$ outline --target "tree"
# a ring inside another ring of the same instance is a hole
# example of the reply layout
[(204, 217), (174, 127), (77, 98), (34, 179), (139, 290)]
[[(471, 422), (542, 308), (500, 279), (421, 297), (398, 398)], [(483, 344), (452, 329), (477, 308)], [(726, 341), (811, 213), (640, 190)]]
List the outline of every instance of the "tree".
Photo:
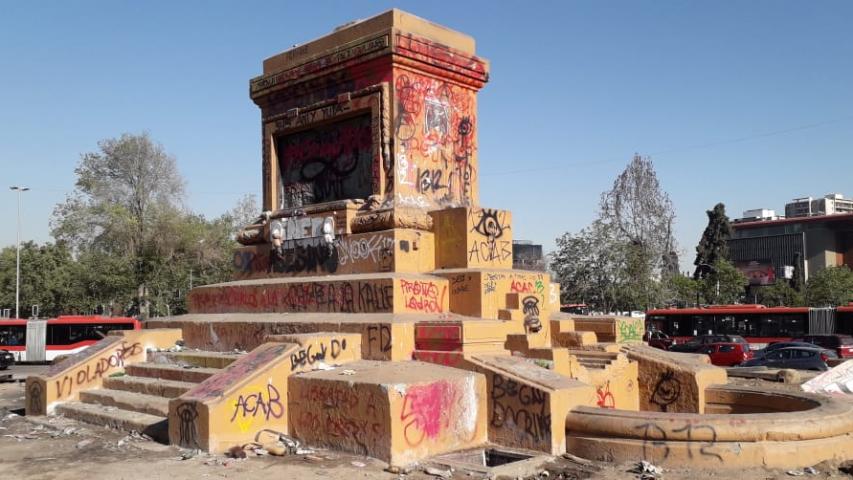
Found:
[(617, 178), (610, 190), (602, 194), (598, 218), (588, 227), (575, 234), (567, 233), (557, 239), (557, 250), (551, 258), (551, 268), (560, 282), (563, 300), (567, 302), (583, 302), (600, 311), (645, 309), (659, 303), (665, 295), (662, 280), (677, 273), (677, 250), (672, 232), (675, 215), (671, 202), (661, 188), (650, 159), (636, 156)]
[(143, 315), (147, 314), (147, 284), (154, 269), (147, 252), (159, 250), (162, 243), (170, 241), (161, 229), (163, 217), (177, 218), (182, 208), (184, 182), (177, 169), (175, 159), (166, 153), (162, 146), (153, 142), (147, 133), (139, 135), (123, 134), (119, 139), (107, 139), (98, 143), (100, 151), (83, 154), (76, 170), (77, 179), (75, 192), (54, 210), (55, 220), (52, 224), (54, 237), (77, 253), (88, 251), (129, 257), (133, 264), (133, 278), (138, 290), (137, 296)]
[(673, 233), (675, 214), (670, 197), (662, 190), (650, 157), (635, 155), (630, 163), (614, 182), (612, 188), (601, 196), (599, 218), (612, 234), (613, 243), (620, 244), (624, 259), (622, 263), (626, 267), (625, 283), (621, 290), (633, 307), (647, 308), (661, 300), (660, 279), (677, 271), (671, 263), (677, 259), (677, 248)]
[(699, 243), (696, 248), (697, 255), (694, 263), (697, 267), (694, 273), (694, 279), (704, 278), (707, 267), (702, 267), (705, 265), (714, 265), (720, 260), (728, 260), (728, 251), (727, 242), (730, 237), (732, 232), (729, 220), (725, 212), (725, 207), (723, 203), (717, 203), (712, 210), (705, 211), (708, 217), (708, 224), (702, 235)]
[(551, 268), (560, 283), (561, 289), (561, 302), (566, 303), (585, 303), (595, 310), (608, 312), (615, 308), (617, 301), (616, 295), (618, 282), (618, 257), (606, 226), (600, 222), (596, 222), (576, 234), (566, 233), (557, 239), (557, 249), (553, 254), (551, 260)]
[(673, 304), (680, 308), (697, 303), (701, 303), (703, 300), (697, 297), (701, 296), (703, 286), (704, 282), (699, 281), (685, 275), (678, 274), (667, 277), (665, 285), (667, 294), (666, 298), (669, 304)]
[(757, 293), (757, 297), (758, 303), (769, 307), (782, 306), (801, 306), (805, 304), (805, 300), (802, 294), (795, 289), (786, 281), (782, 279), (777, 279), (776, 283), (770, 286), (760, 287)]
[(749, 283), (745, 275), (741, 272), (730, 262), (720, 258), (702, 281), (703, 296), (709, 303), (718, 304), (733, 304), (741, 302), (745, 294), (745, 290)]
[[(33, 305), (38, 305), (40, 316), (52, 316), (68, 312), (67, 308), (74, 310), (80, 307), (78, 302), (80, 285), (77, 276), (79, 268), (73, 260), (68, 249), (62, 246), (48, 243), (40, 246), (32, 242), (24, 242), (21, 246), (21, 271), (20, 294), (21, 316), (27, 315)], [(14, 306), (16, 283), (15, 279), (16, 265), (16, 247), (10, 246), (0, 251), (0, 307), (9, 308)]]
[(829, 267), (811, 276), (806, 284), (806, 298), (809, 306), (818, 307), (846, 305), (853, 301), (853, 272), (848, 266), (844, 265), (843, 266)]

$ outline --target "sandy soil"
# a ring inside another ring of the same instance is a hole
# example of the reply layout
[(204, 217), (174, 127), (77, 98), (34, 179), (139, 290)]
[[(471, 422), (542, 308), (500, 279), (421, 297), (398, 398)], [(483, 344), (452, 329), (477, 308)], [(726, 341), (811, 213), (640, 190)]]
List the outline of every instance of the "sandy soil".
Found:
[[(22, 383), (0, 383), (0, 478), (76, 480), (123, 479), (169, 480), (210, 478), (267, 479), (273, 478), (290, 479), (324, 478), (354, 480), (359, 479), (440, 479), (419, 469), (402, 476), (384, 471), (387, 465), (377, 460), (318, 449), (311, 455), (294, 455), (283, 457), (249, 455), (246, 459), (236, 459), (184, 451), (121, 432), (83, 424), (59, 417), (26, 418), (17, 414), (23, 406), (24, 392)], [(639, 478), (639, 474), (628, 472), (633, 466), (596, 463), (583, 465), (558, 457), (544, 468), (549, 473), (535, 472), (525, 478), (614, 480)], [(784, 471), (755, 470), (730, 472), (716, 471), (666, 470), (660, 478), (676, 480), (694, 480), (702, 478), (741, 479), (794, 479)], [(849, 478), (834, 465), (817, 465), (818, 475), (803, 478)], [(796, 385), (771, 384), (762, 380), (732, 379), (732, 383), (771, 388), (796, 389)], [(453, 479), (482, 478), (482, 475), (470, 475), (463, 471), (455, 471)]]

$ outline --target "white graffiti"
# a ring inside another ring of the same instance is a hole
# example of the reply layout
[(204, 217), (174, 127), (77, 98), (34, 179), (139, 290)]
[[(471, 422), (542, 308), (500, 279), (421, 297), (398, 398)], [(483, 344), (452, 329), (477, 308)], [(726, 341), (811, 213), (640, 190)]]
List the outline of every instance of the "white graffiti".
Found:
[(400, 180), (400, 184), (405, 185), (410, 185), (414, 186), (416, 184), (409, 179), (409, 163), (403, 147), (401, 145), (401, 152), (397, 156), (397, 173)]
[(270, 234), (272, 238), (277, 236), (285, 241), (292, 240), (299, 240), (318, 237), (324, 237), (329, 241), (334, 239), (334, 217), (304, 217), (290, 217), (272, 221), (270, 228)]
[(556, 285), (552, 283), (553, 284), (549, 284), (549, 303), (552, 305), (556, 305), (559, 301), (559, 297), (557, 287)]
[(396, 203), (401, 206), (404, 206), (420, 208), (429, 208), (429, 203), (423, 195), (415, 195), (409, 196), (400, 194), (396, 194)]
[(368, 238), (350, 239), (341, 238), (337, 244), (339, 260), (339, 265), (345, 265), (349, 263), (368, 259), (373, 262), (383, 261), (393, 255), (394, 241), (392, 237), (374, 235)]

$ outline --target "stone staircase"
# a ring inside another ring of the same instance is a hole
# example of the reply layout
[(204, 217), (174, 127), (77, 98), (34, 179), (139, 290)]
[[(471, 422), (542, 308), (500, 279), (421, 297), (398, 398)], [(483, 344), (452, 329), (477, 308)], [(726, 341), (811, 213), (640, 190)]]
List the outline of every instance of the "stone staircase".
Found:
[(104, 378), (102, 387), (81, 391), (78, 400), (62, 403), (56, 406), (56, 413), (84, 422), (129, 431), (137, 431), (163, 443), (168, 443), (168, 429), (169, 401), (184, 394), (199, 383), (221, 371), (226, 366), (238, 358), (238, 354), (215, 352), (162, 352), (150, 351), (146, 362), (126, 365), (124, 375)]

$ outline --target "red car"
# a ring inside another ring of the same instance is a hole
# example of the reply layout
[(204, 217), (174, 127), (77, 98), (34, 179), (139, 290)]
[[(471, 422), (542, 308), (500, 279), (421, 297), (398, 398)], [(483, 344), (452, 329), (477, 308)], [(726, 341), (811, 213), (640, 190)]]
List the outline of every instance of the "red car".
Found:
[(660, 349), (664, 350), (668, 350), (671, 346), (673, 344), (673, 340), (669, 336), (662, 332), (656, 331), (648, 331), (643, 335), (643, 340), (647, 342), (649, 346)]
[(723, 366), (735, 366), (753, 358), (753, 353), (749, 348), (748, 344), (729, 342), (722, 342), (718, 343), (714, 343), (704, 346), (695, 353), (704, 353), (710, 356), (712, 365)]

